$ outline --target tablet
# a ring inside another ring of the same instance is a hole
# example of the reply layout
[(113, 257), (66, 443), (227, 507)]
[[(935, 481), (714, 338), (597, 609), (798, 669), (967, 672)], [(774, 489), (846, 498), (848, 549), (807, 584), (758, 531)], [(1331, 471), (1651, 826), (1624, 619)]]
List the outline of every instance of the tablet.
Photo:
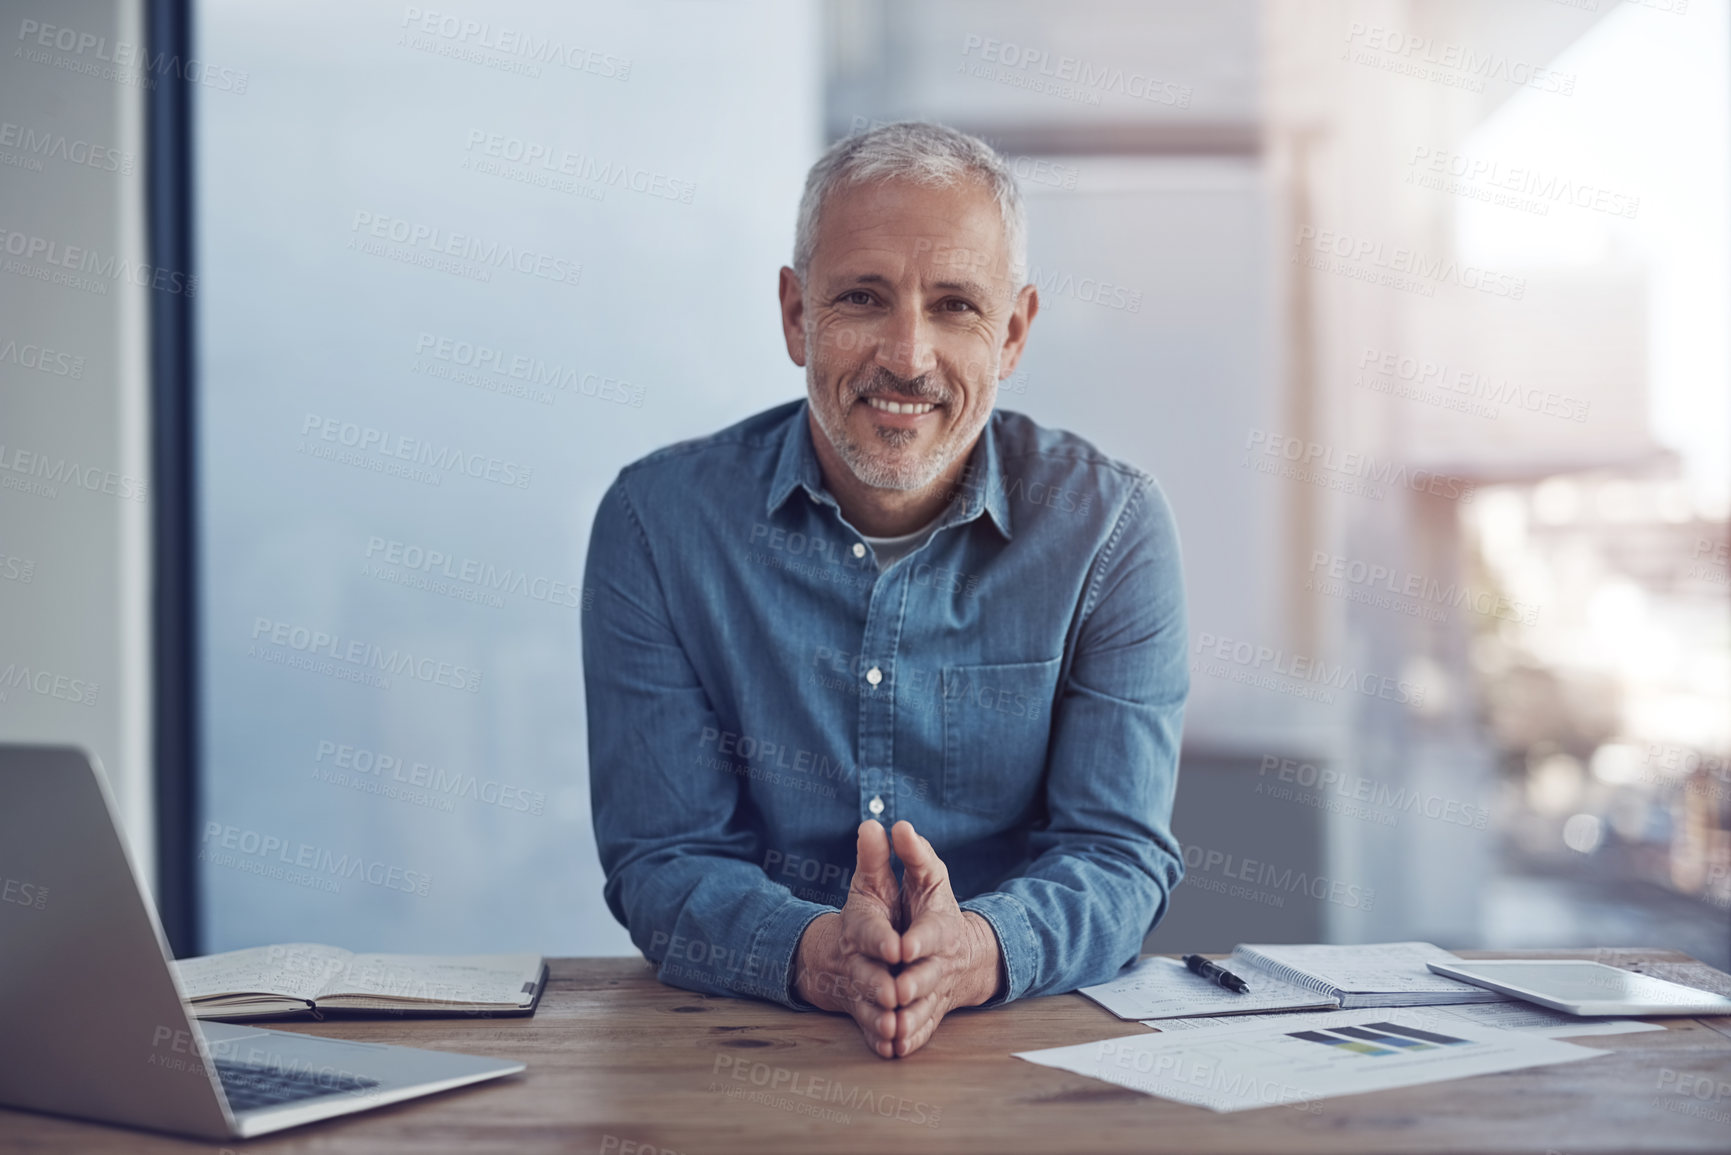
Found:
[(1582, 1016), (1611, 1015), (1731, 1015), (1731, 998), (1595, 962), (1583, 960), (1452, 960), (1428, 963), (1430, 971), (1570, 1014)]

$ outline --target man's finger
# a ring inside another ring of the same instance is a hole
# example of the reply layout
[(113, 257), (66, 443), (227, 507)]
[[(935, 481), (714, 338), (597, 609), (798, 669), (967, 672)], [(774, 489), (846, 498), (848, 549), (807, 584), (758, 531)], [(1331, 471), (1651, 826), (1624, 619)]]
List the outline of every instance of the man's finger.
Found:
[(944, 865), (927, 839), (918, 834), (912, 823), (905, 819), (897, 822), (891, 831), (896, 854), (904, 864), (904, 877), (915, 872), (926, 875), (942, 871), (947, 875)]
[(883, 913), (862, 904), (846, 912), (844, 935), (849, 946), (871, 958), (890, 965), (899, 964), (902, 960), (902, 937)]
[(885, 1012), (861, 1007), (856, 1009), (853, 1016), (869, 1048), (882, 1057), (894, 1057), (895, 1012)]
[(897, 1056), (904, 1057), (916, 1051), (928, 1041), (944, 1015), (937, 996), (931, 995), (897, 1011), (897, 1024), (894, 1042), (894, 1052)]
[(897, 1029), (897, 1017), (896, 1012), (863, 1005), (854, 1016), (857, 1022), (873, 1044), (894, 1041)]
[(887, 1059), (895, 1057), (895, 1046), (893, 1038), (878, 1034), (865, 1024), (861, 1022), (862, 1035), (868, 1047), (881, 1058)]
[(971, 961), (974, 956), (970, 949), (968, 915), (952, 902), (939, 906), (929, 907), (916, 917), (902, 934), (900, 940), (900, 962), (905, 965), (954, 950), (960, 952), (965, 960)]
[(849, 985), (849, 995), (853, 1005), (875, 1007), (882, 1010), (893, 1010), (897, 1005), (895, 979), (885, 967), (869, 959), (856, 956), (847, 963), (845, 979)]
[(900, 939), (900, 961), (905, 964), (919, 961), (941, 953), (951, 927), (950, 920), (939, 912), (933, 912), (917, 917)]
[[(896, 1014), (893, 1008), (893, 983), (887, 971), (879, 969), (872, 973), (871, 968), (862, 966), (865, 960), (855, 960), (855, 965), (845, 973), (839, 973), (832, 976), (839, 989), (834, 992), (838, 1000), (856, 1022), (868, 1047), (881, 1057), (890, 1059), (894, 1054), (894, 1035), (896, 1028)], [(890, 1005), (883, 1005), (887, 994)]]
[(856, 831), (857, 862), (844, 912), (850, 939), (855, 947), (891, 965), (900, 963), (900, 927), (902, 918), (902, 897), (890, 862), (890, 838), (879, 822), (865, 820)]
[(864, 1034), (867, 1044), (882, 1057), (893, 1057), (893, 1041), (897, 1026), (893, 980), (886, 970), (871, 966), (867, 960), (856, 959), (842, 978), (849, 986), (847, 1002), (850, 1013)]
[(861, 823), (856, 832), (856, 867), (849, 889), (874, 897), (894, 907), (898, 886), (891, 863), (890, 839), (880, 823), (867, 819)]
[(926, 958), (907, 966), (898, 974), (894, 976), (895, 995), (898, 1007), (907, 1007), (924, 997), (936, 991), (943, 980), (943, 966), (941, 960), (934, 958)]
[(910, 920), (923, 910), (934, 907), (949, 909), (955, 905), (947, 866), (937, 854), (930, 841), (919, 835), (910, 822), (903, 820), (896, 824), (892, 834), (897, 855), (904, 864), (902, 887), (903, 904)]

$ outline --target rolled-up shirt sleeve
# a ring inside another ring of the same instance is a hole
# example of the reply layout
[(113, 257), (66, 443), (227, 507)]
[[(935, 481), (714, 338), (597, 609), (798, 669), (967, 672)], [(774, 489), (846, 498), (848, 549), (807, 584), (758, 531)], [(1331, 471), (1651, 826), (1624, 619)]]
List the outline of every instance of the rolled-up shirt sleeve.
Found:
[(1093, 566), (1073, 659), (1054, 710), (1046, 771), (1046, 817), (1030, 832), (1029, 863), (1013, 877), (960, 904), (988, 920), (997, 935), (1006, 978), (1004, 988), (988, 1007), (1022, 997), (1064, 992), (1104, 981), (1138, 957), (1143, 939), (1163, 915), (1183, 871), (1182, 853), (1169, 828), (1177, 778), (1183, 709), (1189, 690), (1185, 605), (1177, 535), (1170, 508), (1152, 478), (1141, 479)]
[(757, 863), (758, 838), (741, 816), (741, 778), (701, 764), (705, 737), (720, 729), (711, 702), (670, 620), (656, 561), (623, 476), (607, 491), (594, 522), (586, 565), (582, 643), (588, 718), (590, 785), (595, 836), (605, 876), (604, 899), (665, 983), (705, 993), (753, 996), (804, 1009), (791, 993), (795, 950), (806, 925), (833, 907), (796, 898)]

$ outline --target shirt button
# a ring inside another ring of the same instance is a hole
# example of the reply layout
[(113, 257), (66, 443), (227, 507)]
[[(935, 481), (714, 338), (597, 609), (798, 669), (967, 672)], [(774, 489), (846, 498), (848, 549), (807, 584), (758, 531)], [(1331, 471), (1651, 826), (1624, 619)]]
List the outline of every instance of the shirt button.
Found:
[(874, 815), (880, 815), (886, 808), (881, 796), (874, 796), (868, 804), (869, 811)]
[(852, 548), (853, 557), (862, 558), (866, 555), (866, 546), (862, 543), (855, 543)]
[(877, 667), (873, 667), (867, 671), (865, 676), (868, 683), (874, 687), (882, 682), (883, 676), (881, 670)]

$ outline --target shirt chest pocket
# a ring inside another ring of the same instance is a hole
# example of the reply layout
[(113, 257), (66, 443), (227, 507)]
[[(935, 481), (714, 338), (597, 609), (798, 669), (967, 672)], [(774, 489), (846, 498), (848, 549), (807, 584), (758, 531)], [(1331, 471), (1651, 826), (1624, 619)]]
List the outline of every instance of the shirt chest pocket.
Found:
[(946, 808), (1000, 820), (1013, 818), (1025, 812), (1043, 783), (1052, 711), (1061, 658), (1041, 662), (947, 666), (942, 670), (944, 747), (942, 795)]

